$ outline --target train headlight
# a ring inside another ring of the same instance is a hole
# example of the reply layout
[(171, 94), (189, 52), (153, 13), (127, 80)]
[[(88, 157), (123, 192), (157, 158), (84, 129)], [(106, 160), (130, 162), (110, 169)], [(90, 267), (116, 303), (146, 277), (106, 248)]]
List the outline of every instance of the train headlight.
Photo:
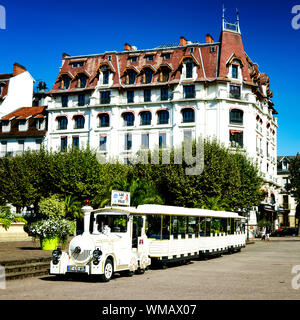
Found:
[(52, 261), (54, 265), (57, 265), (62, 254), (61, 250), (59, 249), (55, 250), (52, 253)]
[(97, 249), (93, 251), (93, 261), (94, 265), (100, 264), (99, 263), (99, 261), (101, 257), (102, 253), (103, 252), (99, 249)]
[(52, 257), (55, 258), (59, 258), (60, 257), (62, 253), (60, 249), (56, 249), (58, 250), (54, 250), (52, 253)]

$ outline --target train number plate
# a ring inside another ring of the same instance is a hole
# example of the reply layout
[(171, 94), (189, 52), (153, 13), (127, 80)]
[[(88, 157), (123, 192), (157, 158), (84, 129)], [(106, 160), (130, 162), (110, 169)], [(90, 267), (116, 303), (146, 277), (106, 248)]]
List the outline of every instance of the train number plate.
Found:
[(68, 266), (67, 269), (67, 271), (74, 272), (84, 272), (86, 271), (86, 267), (82, 266)]

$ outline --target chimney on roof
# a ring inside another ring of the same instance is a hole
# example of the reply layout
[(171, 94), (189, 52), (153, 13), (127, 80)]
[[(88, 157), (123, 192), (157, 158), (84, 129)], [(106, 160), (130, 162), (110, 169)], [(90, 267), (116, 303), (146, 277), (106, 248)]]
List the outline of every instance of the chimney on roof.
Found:
[(130, 44), (126, 43), (124, 45), (124, 51), (131, 51), (132, 50), (132, 46)]
[(180, 39), (180, 46), (186, 46), (187, 45), (187, 41), (185, 37), (181, 36)]
[(66, 53), (63, 53), (62, 56), (62, 60), (65, 60), (66, 57), (70, 57), (70, 55)]
[(66, 57), (70, 57), (70, 55), (66, 53), (63, 53), (62, 56), (62, 67), (64, 65), (65, 59)]
[(210, 34), (207, 34), (206, 37), (206, 43), (214, 43), (214, 40)]
[(17, 63), (14, 63), (13, 68), (13, 76), (16, 76), (21, 74), (27, 71), (27, 69), (23, 66)]

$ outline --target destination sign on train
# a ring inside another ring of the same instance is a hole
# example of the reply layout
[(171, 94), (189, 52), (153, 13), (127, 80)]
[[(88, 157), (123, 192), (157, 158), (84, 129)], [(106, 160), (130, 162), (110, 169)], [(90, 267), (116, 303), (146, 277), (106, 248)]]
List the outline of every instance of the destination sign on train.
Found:
[(112, 192), (111, 201), (111, 205), (121, 205), (130, 206), (130, 194), (129, 192), (117, 191), (113, 190)]

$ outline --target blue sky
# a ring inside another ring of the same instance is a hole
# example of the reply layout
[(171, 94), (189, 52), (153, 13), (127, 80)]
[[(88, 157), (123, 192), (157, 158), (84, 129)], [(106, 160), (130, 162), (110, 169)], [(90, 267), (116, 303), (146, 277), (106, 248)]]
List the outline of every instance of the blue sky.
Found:
[(80, 1), (6, 0), (0, 0), (0, 4), (6, 8), (7, 30), (0, 30), (0, 73), (11, 73), (14, 61), (24, 65), (37, 81), (44, 80), (51, 89), (58, 74), (63, 51), (71, 55), (94, 54), (112, 50), (121, 51), (125, 41), (142, 49), (153, 48), (165, 43), (177, 43), (182, 35), (192, 41), (205, 42), (205, 37), (208, 32), (218, 41), (221, 27), (222, 4), (226, 9), (226, 19), (235, 23), (235, 9), (239, 8), (241, 29), (245, 50), (252, 60), (258, 63), (261, 71), (267, 73), (271, 79), (271, 89), (274, 94), (273, 101), (279, 114), (278, 147), (278, 155), (295, 155), (300, 149), (300, 85), (300, 30), (293, 30), (291, 23), (293, 17), (292, 10), (293, 6), (300, 5), (300, 0), (277, 1), (259, 0), (246, 1), (240, 0), (197, 0), (187, 1), (154, 0), (148, 1), (126, 0), (105, 1), (99, 0)]

